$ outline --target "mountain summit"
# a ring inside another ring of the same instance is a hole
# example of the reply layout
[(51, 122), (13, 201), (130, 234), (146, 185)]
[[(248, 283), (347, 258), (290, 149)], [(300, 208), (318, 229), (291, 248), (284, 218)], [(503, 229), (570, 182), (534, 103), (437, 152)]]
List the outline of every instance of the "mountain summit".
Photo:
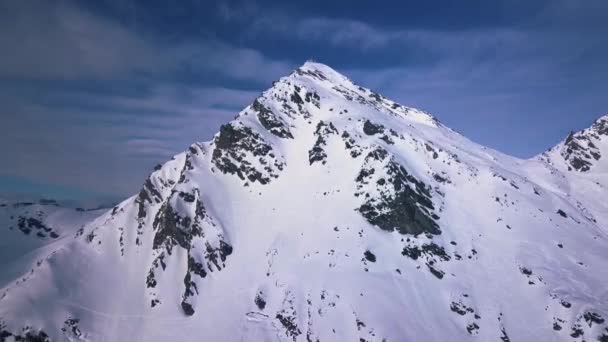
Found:
[[(558, 165), (566, 168), (570, 171), (575, 170), (581, 172), (587, 172), (592, 170), (599, 173), (608, 171), (608, 157), (604, 155), (608, 148), (608, 114), (596, 120), (589, 128), (576, 132), (571, 132), (564, 141), (544, 154), (546, 161), (554, 165), (553, 160), (557, 159)], [(557, 155), (562, 157), (561, 159)]]
[[(139, 193), (54, 242), (28, 254), (31, 262), (21, 276), (0, 289), (0, 336), (7, 341), (422, 341), (573, 341), (608, 340), (608, 235), (608, 207), (605, 200), (608, 179), (600, 164), (608, 154), (605, 118), (586, 131), (573, 134), (557, 147), (531, 160), (516, 159), (479, 145), (444, 126), (430, 114), (404, 106), (359, 86), (324, 64), (308, 62), (288, 76), (282, 78), (218, 131), (212, 141), (194, 144), (152, 172)], [(21, 234), (17, 229), (4, 234)]]

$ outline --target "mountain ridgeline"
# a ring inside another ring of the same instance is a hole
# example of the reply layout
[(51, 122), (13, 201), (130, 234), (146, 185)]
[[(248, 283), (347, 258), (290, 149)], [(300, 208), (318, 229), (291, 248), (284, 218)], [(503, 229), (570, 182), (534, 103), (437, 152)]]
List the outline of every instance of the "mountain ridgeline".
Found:
[(289, 75), (278, 80), (217, 133), (210, 142), (195, 143), (152, 172), (137, 195), (85, 221), (62, 222), (57, 230), (25, 218), (1, 233), (22, 242), (38, 239), (25, 257), (14, 256), (0, 262), (13, 273), (0, 284), (0, 341), (287, 341), (300, 342), (351, 341), (608, 341), (608, 203), (608, 117), (599, 118), (590, 128), (572, 134), (555, 147), (529, 160), (515, 158), (476, 144), (442, 124), (430, 114), (397, 103), (358, 85), (324, 64), (308, 62)]

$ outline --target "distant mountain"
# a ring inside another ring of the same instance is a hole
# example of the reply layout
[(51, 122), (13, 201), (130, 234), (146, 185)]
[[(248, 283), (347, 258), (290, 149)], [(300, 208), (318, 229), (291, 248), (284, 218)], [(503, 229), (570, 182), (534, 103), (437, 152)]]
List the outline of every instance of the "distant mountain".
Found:
[(542, 154), (546, 162), (559, 167), (563, 170), (565, 168), (569, 171), (577, 171), (583, 173), (593, 171), (590, 173), (604, 173), (608, 171), (608, 156), (605, 155), (608, 150), (608, 114), (597, 120), (587, 129), (577, 132), (571, 132), (565, 140), (550, 150)]
[(54, 200), (41, 199), (36, 201), (20, 202), (13, 202), (6, 200), (0, 200), (0, 261), (3, 271), (0, 275), (0, 286), (4, 287), (31, 269), (31, 265), (37, 256), (44, 257), (57, 246), (64, 242), (72, 240), (76, 231), (97, 216), (105, 213), (107, 209), (90, 210), (69, 208), (65, 207)]
[[(479, 145), (448, 128), (428, 113), (404, 106), (357, 85), (325, 65), (309, 62), (281, 79), (218, 131), (212, 141), (195, 144), (152, 172), (140, 192), (111, 209), (68, 234), (36, 253), (27, 270), (0, 289), (0, 336), (7, 341), (469, 341), (608, 341), (608, 206), (606, 198), (608, 152), (605, 116), (588, 129), (571, 135), (562, 144), (530, 160), (518, 159)], [(18, 219), (10, 233), (23, 235)], [(47, 242), (55, 228), (50, 231), (42, 228)], [(29, 239), (42, 231), (33, 227)]]

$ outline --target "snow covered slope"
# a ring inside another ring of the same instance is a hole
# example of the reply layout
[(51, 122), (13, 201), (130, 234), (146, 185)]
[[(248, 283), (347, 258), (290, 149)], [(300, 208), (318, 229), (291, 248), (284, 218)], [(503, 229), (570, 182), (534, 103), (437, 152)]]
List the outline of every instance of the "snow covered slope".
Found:
[[(584, 171), (573, 152), (562, 154), (569, 141), (532, 160), (522, 160), (485, 148), (450, 130), (429, 114), (399, 104), (359, 86), (325, 65), (309, 62), (277, 82), (218, 132), (211, 142), (196, 143), (151, 173), (140, 192), (78, 230), (74, 239), (55, 248), (25, 276), (3, 287), (0, 293), (0, 333), (6, 340), (105, 341), (554, 341), (608, 340), (608, 238), (605, 194), (608, 181), (601, 157)], [(594, 152), (608, 156), (608, 148), (593, 136)], [(591, 128), (599, 137), (604, 128)]]
[(42, 200), (34, 202), (15, 202), (0, 200), (0, 267), (2, 271), (0, 275), (0, 286), (4, 287), (31, 269), (31, 265), (38, 259), (46, 256), (60, 245), (71, 241), (76, 230), (95, 217), (104, 213), (107, 209), (89, 210), (68, 208), (64, 207), (54, 200)]

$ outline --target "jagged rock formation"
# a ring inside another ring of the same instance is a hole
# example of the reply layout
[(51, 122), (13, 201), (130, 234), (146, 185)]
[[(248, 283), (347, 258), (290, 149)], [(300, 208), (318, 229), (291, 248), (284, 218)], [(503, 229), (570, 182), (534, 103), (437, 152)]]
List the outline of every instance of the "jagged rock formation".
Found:
[(602, 157), (602, 151), (605, 151), (605, 145), (608, 144), (608, 115), (597, 119), (590, 128), (577, 132), (571, 132), (563, 142), (544, 154), (547, 161), (551, 163), (551, 155), (559, 154), (562, 158), (567, 167), (568, 171), (575, 170), (581, 172), (587, 172), (599, 162)]

